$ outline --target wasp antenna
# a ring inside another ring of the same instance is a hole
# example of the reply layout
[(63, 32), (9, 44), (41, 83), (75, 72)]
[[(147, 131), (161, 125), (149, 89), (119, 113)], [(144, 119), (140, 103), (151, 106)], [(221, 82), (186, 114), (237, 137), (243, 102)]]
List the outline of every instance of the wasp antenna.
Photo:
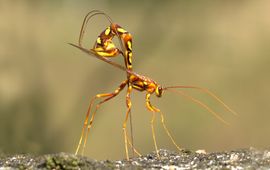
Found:
[(113, 23), (112, 19), (104, 12), (99, 10), (93, 10), (86, 14), (85, 18), (84, 18), (82, 26), (80, 31), (79, 40), (79, 45), (80, 47), (82, 43), (82, 39), (85, 32), (85, 29), (89, 21), (93, 16), (98, 15), (104, 15), (111, 24)]
[(178, 94), (186, 98), (187, 99), (188, 99), (204, 108), (216, 118), (221, 122), (226, 125), (229, 126), (230, 124), (221, 117), (220, 114), (219, 114), (211, 109), (210, 107), (201, 101), (195, 98), (180, 90), (169, 89), (167, 88), (164, 90), (166, 90), (177, 93)]
[(163, 88), (166, 90), (166, 89), (179, 88), (183, 88), (181, 89), (185, 88), (194, 89), (198, 90), (207, 94), (221, 104), (223, 107), (236, 116), (238, 116), (238, 113), (233, 110), (227, 105), (216, 95), (212, 92), (205, 88), (204, 88), (197, 86), (171, 86)]
[[(85, 31), (86, 28), (90, 19), (94, 16), (99, 15), (104, 15), (110, 23), (111, 24), (113, 24), (113, 20), (111, 19), (109, 15), (108, 16), (105, 12), (98, 10), (93, 10), (86, 14), (85, 19), (84, 17), (83, 23), (81, 27), (79, 38), (79, 39), (78, 43), (81, 48), (82, 46), (82, 41)], [(120, 36), (117, 31), (116, 34), (118, 38), (121, 48), (123, 52), (124, 50), (125, 49), (122, 41)]]

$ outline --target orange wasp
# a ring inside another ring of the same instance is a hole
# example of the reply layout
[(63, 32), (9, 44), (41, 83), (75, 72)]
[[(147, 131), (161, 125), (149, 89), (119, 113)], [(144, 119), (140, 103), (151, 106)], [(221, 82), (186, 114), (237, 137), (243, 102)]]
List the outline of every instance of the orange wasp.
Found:
[[(178, 150), (181, 148), (176, 143), (165, 124), (163, 113), (156, 107), (151, 104), (150, 97), (154, 93), (157, 97), (161, 97), (164, 91), (170, 91), (178, 94), (186, 98), (199, 105), (215, 116), (219, 120), (225, 124), (229, 125), (219, 114), (211, 109), (208, 105), (178, 89), (195, 89), (207, 94), (218, 102), (230, 112), (236, 115), (236, 113), (231, 109), (219, 98), (215, 94), (204, 88), (196, 86), (170, 86), (164, 87), (159, 84), (150, 78), (139, 74), (132, 71), (132, 35), (120, 26), (112, 22), (112, 19), (105, 13), (99, 10), (95, 10), (88, 13), (85, 17), (81, 28), (78, 45), (70, 44), (91, 56), (95, 57), (127, 73), (127, 79), (123, 81), (115, 91), (110, 93), (104, 93), (95, 95), (91, 100), (87, 111), (80, 139), (75, 154), (78, 154), (83, 140), (84, 140), (82, 151), (82, 155), (86, 146), (87, 138), (97, 111), (102, 104), (116, 96), (127, 86), (126, 103), (127, 109), (125, 118), (122, 126), (123, 130), (126, 156), (129, 161), (128, 144), (134, 152), (140, 155), (134, 147), (129, 138), (126, 129), (127, 122), (131, 111), (131, 102), (130, 95), (133, 89), (143, 92), (144, 90), (146, 94), (145, 98), (146, 102), (146, 107), (152, 114), (151, 125), (152, 135), (157, 156), (159, 157), (155, 134), (154, 124), (156, 113), (160, 113), (161, 118), (161, 122), (166, 133)], [(106, 17), (111, 24), (98, 36), (93, 48), (89, 49), (82, 47), (82, 41), (86, 27), (90, 19), (96, 15), (102, 15)], [(121, 55), (124, 57), (125, 67), (108, 59), (108, 58)], [(89, 117), (95, 100), (100, 98), (103, 99), (96, 106), (89, 121)], [(112, 40), (116, 36), (119, 40), (121, 48), (120, 49), (116, 47)]]

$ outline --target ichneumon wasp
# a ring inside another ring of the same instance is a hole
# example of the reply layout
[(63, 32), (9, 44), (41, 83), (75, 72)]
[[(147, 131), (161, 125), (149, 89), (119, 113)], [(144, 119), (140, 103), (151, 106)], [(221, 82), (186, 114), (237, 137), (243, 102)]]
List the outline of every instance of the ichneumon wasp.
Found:
[[(216, 112), (203, 102), (193, 97), (180, 89), (193, 89), (198, 90), (208, 95), (221, 104), (226, 110), (236, 115), (238, 114), (234, 111), (212, 92), (205, 88), (194, 86), (187, 86), (183, 85), (177, 86), (162, 86), (153, 80), (147, 77), (132, 71), (132, 35), (120, 26), (112, 22), (112, 19), (104, 12), (97, 10), (93, 10), (86, 15), (83, 22), (80, 32), (79, 41), (78, 45), (68, 43), (71, 45), (90, 55), (126, 72), (127, 76), (126, 80), (122, 81), (118, 88), (114, 92), (98, 94), (94, 96), (91, 100), (87, 111), (78, 146), (75, 154), (78, 154), (83, 140), (82, 155), (86, 145), (88, 135), (97, 111), (103, 103), (117, 96), (127, 85), (126, 102), (127, 109), (123, 125), (123, 130), (125, 147), (126, 157), (129, 161), (128, 144), (134, 152), (140, 155), (133, 145), (128, 136), (126, 129), (127, 122), (131, 111), (131, 102), (130, 95), (133, 89), (143, 92), (144, 90), (146, 94), (145, 98), (146, 102), (146, 107), (152, 114), (151, 124), (152, 136), (157, 156), (159, 157), (155, 134), (154, 124), (156, 113), (160, 113), (162, 125), (167, 135), (179, 151), (181, 149), (176, 143), (164, 122), (164, 114), (156, 107), (151, 104), (150, 99), (151, 95), (154, 94), (158, 97), (161, 97), (164, 91), (169, 91), (180, 95), (199, 105), (213, 115), (224, 124), (228, 125), (228, 123)], [(106, 17), (111, 24), (98, 36), (93, 48), (89, 49), (82, 47), (82, 41), (86, 27), (90, 19), (96, 15), (102, 15)], [(108, 59), (119, 55), (124, 57), (125, 67)], [(92, 113), (90, 120), (89, 118), (95, 99), (103, 99), (96, 105), (95, 109)], [(120, 49), (116, 47), (112, 40), (116, 36), (120, 43)]]

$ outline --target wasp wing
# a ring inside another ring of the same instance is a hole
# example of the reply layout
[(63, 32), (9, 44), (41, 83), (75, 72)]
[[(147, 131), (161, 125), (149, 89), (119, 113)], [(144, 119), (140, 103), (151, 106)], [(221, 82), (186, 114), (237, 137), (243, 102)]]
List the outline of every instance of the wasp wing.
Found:
[(138, 74), (132, 71), (127, 69), (123, 66), (108, 59), (104, 57), (99, 55), (94, 51), (90, 49), (90, 50), (84, 48), (74, 44), (70, 43), (67, 43), (70, 45), (77, 48), (91, 56), (92, 56), (109, 64), (115, 67), (116, 67), (121, 70), (133, 75), (137, 76)]

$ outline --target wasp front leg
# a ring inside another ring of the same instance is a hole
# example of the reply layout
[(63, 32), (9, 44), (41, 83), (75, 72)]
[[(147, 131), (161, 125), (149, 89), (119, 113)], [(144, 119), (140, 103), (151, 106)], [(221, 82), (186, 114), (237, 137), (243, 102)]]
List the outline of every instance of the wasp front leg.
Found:
[(151, 95), (152, 94), (148, 93), (146, 95), (146, 106), (148, 110), (152, 112), (151, 126), (152, 134), (153, 139), (155, 148), (157, 155), (158, 158), (160, 158), (158, 151), (157, 143), (156, 142), (156, 138), (154, 126), (155, 116), (156, 116), (155, 114), (156, 112), (160, 112), (160, 110), (151, 105), (150, 101), (150, 97)]
[(150, 97), (151, 95), (152, 94), (148, 93), (146, 95), (146, 105), (147, 109), (153, 113), (151, 121), (152, 134), (154, 142), (156, 152), (158, 157), (159, 157), (159, 156), (156, 140), (154, 126), (155, 117), (155, 113), (157, 113), (157, 112), (161, 114), (161, 122), (166, 133), (172, 142), (179, 151), (181, 150), (179, 146), (176, 143), (168, 129), (166, 125), (165, 126), (164, 116), (162, 112), (157, 108), (153, 106), (152, 105), (150, 101)]

